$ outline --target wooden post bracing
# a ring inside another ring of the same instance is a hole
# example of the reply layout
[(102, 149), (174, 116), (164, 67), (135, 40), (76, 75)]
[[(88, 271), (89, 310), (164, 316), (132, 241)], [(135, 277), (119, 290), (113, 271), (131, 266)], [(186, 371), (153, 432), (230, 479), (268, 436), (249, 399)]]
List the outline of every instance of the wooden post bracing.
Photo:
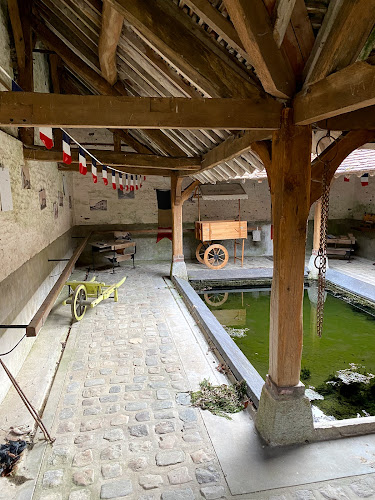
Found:
[(307, 126), (297, 126), (293, 124), (293, 110), (285, 109), (282, 114), (281, 127), (273, 136), (271, 180), (271, 190), (274, 232), (274, 267), (271, 300), (270, 335), (270, 361), (269, 374), (273, 382), (279, 387), (294, 386), (299, 383), (303, 336), (302, 314), (305, 256), (306, 224), (310, 208), (311, 146), (311, 128)]

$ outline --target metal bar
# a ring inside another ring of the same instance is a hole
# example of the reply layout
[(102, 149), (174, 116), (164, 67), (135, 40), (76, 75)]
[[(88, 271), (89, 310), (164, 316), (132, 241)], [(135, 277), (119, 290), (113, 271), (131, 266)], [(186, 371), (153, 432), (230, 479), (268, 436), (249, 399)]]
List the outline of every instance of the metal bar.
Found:
[(22, 328), (27, 328), (28, 325), (0, 325), (0, 329), (3, 328), (7, 329), (10, 328), (19, 328), (24, 329)]
[(53, 262), (57, 261), (55, 262), (64, 261), (68, 261), (71, 259), (67, 258), (63, 258), (65, 259), (48, 259), (49, 262)]

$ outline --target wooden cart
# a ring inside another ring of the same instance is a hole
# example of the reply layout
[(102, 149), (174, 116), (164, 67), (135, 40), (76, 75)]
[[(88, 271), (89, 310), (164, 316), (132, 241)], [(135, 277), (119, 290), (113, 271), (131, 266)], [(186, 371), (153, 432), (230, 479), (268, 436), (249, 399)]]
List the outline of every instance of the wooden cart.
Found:
[[(241, 266), (243, 266), (244, 242), (247, 237), (247, 221), (235, 220), (219, 220), (215, 221), (195, 221), (195, 231), (196, 239), (201, 241), (196, 250), (196, 257), (199, 262), (206, 264), (206, 266), (212, 269), (221, 269), (227, 264), (229, 257), (227, 249), (223, 245), (216, 243), (212, 243), (216, 240), (234, 240), (234, 261), (241, 260)], [(241, 257), (237, 257), (237, 246), (241, 244)]]

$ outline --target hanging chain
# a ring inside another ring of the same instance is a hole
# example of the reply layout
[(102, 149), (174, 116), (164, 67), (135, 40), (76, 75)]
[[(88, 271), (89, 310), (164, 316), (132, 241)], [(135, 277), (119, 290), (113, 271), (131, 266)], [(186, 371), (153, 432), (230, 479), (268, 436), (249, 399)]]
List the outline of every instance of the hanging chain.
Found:
[(325, 162), (324, 167), (322, 181), (321, 213), (320, 230), (320, 243), (317, 258), (316, 256), (314, 264), (318, 271), (318, 286), (317, 309), (317, 334), (320, 338), (322, 335), (324, 312), (325, 285), (326, 279), (327, 255), (326, 243), (327, 233), (327, 225), (329, 209), (329, 201), (330, 185), (327, 181), (327, 175), (329, 163)]

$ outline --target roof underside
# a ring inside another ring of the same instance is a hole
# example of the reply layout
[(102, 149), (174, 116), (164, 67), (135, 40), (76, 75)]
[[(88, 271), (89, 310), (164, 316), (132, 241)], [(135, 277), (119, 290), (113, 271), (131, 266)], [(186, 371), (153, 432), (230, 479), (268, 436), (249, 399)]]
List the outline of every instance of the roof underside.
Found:
[[(128, 20), (124, 19), (122, 31), (117, 48), (117, 72), (123, 94), (131, 96), (160, 97), (217, 97), (208, 86), (196, 81), (159, 49)], [(98, 52), (99, 37), (102, 24), (102, 2), (98, 0), (34, 0), (34, 13), (44, 24), (90, 68), (101, 76)], [(218, 34), (206, 18), (199, 17), (199, 9), (194, 9), (190, 0), (153, 0), (166, 8), (181, 26), (185, 26), (229, 68), (249, 87), (264, 92), (244, 49), (230, 43), (223, 33)], [(127, 130), (128, 141), (123, 138), (122, 151), (150, 153), (165, 156), (202, 156), (232, 135), (228, 130), (163, 130), (157, 131)], [(259, 155), (249, 150), (206, 171), (191, 176), (204, 183), (213, 183), (241, 177), (265, 177), (264, 167)], [(99, 94), (97, 90), (65, 61), (61, 60), (59, 67), (60, 92), (68, 94)], [(108, 149), (113, 146), (113, 134), (106, 130), (75, 130), (72, 134), (80, 141), (91, 148)], [(312, 42), (319, 32), (327, 12), (329, 0), (306, 0), (304, 5), (312, 28), (311, 32)], [(230, 19), (222, 0), (204, 0), (230, 23)], [(265, 5), (273, 3), (269, 0), (264, 0)], [(219, 97), (238, 97), (230, 94)]]

